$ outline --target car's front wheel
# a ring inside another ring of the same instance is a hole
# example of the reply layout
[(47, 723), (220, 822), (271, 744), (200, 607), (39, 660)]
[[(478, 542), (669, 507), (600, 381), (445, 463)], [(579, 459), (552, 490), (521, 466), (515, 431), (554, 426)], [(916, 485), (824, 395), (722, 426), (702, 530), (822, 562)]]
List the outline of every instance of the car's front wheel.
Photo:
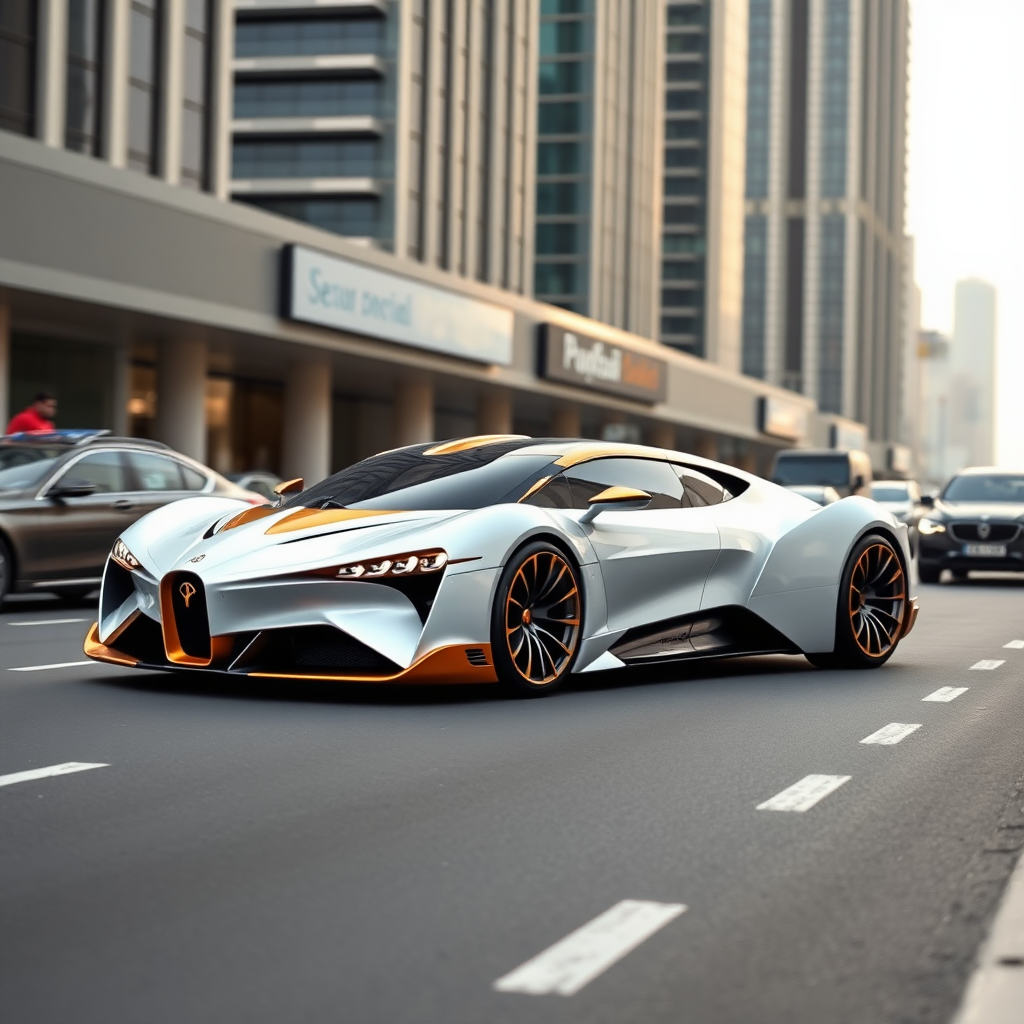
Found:
[(8, 548), (4, 540), (0, 536), (0, 603), (10, 593), (14, 585), (14, 565)]
[(891, 541), (879, 534), (871, 534), (861, 539), (851, 553), (841, 578), (837, 610), (835, 647), (831, 652), (807, 655), (809, 661), (820, 667), (851, 668), (873, 668), (883, 664), (892, 656), (905, 629), (910, 607), (907, 575), (902, 559)]
[(492, 613), (492, 653), (499, 682), (519, 694), (538, 696), (556, 690), (568, 675), (578, 652), (581, 630), (583, 603), (577, 571), (569, 558), (555, 546), (546, 542), (532, 542), (519, 549), (510, 560), (500, 577)]

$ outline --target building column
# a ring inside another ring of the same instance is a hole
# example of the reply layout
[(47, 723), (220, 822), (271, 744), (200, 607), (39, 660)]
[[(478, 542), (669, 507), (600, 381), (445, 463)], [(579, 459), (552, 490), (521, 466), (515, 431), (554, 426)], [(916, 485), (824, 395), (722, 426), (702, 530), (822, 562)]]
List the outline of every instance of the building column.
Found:
[(101, 148), (103, 157), (114, 167), (123, 168), (127, 162), (128, 130), (128, 87), (130, 48), (130, 0), (111, 0), (104, 19), (102, 93), (101, 130)]
[(286, 376), (284, 399), (284, 432), (282, 450), (282, 467), (285, 477), (302, 477), (307, 487), (324, 479), (330, 472), (332, 417), (332, 384), (330, 363), (326, 357), (312, 357), (293, 363)]
[(64, 147), (65, 125), (67, 48), (67, 0), (41, 0), (38, 10), (38, 59), (36, 77), (37, 115), (36, 122), (36, 137), (46, 145), (58, 148)]
[(10, 402), (10, 306), (0, 301), (0, 434), (4, 433), (8, 422), (11, 417)]
[(169, 184), (176, 185), (180, 183), (181, 160), (182, 106), (183, 97), (185, 4), (164, 4), (159, 34), (160, 44), (160, 99), (161, 115), (158, 120), (157, 166), (159, 175)]
[(434, 416), (434, 388), (432, 380), (423, 378), (399, 381), (395, 390), (394, 409), (394, 444), (398, 447), (428, 442), (435, 439)]
[(114, 368), (112, 421), (111, 425), (112, 433), (118, 436), (127, 436), (129, 432), (128, 404), (131, 397), (131, 361), (129, 344), (125, 342), (114, 346)]
[(580, 410), (577, 405), (557, 405), (552, 411), (550, 421), (550, 433), (552, 437), (576, 438), (581, 436), (581, 421)]
[(675, 427), (668, 423), (652, 423), (646, 431), (647, 436), (646, 441), (651, 446), (675, 451), (677, 444)]
[(228, 200), (231, 174), (231, 125), (233, 110), (233, 62), (235, 21), (233, 0), (216, 0), (213, 8), (212, 55), (209, 86), (210, 104), (210, 191), (219, 199)]
[(157, 431), (159, 439), (181, 452), (202, 462), (206, 463), (206, 432), (205, 397), (207, 362), (207, 347), (205, 342), (197, 339), (176, 339), (163, 342), (159, 347), (157, 373)]
[(511, 393), (504, 391), (489, 390), (478, 395), (477, 402), (477, 431), (481, 434), (509, 434), (513, 432), (513, 405)]

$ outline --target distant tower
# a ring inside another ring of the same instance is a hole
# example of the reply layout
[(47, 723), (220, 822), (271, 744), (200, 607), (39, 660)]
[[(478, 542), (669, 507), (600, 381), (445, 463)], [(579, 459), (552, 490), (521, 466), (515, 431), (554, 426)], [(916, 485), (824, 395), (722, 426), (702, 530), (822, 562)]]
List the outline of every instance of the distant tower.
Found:
[(954, 326), (950, 356), (949, 410), (948, 415), (949, 447), (959, 455), (963, 465), (991, 465), (995, 460), (996, 289), (991, 285), (976, 278), (957, 282), (955, 292)]
[(873, 442), (898, 439), (903, 356), (905, 163), (909, 16), (907, 0), (749, 0), (749, 35), (743, 333), (743, 371), (816, 398), (821, 410), (867, 423)]

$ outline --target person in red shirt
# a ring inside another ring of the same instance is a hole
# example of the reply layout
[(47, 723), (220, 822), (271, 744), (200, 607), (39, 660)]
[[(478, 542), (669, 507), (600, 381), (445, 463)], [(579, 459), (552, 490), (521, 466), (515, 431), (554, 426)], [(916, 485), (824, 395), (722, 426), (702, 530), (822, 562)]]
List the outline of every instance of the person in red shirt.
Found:
[(7, 434), (35, 431), (52, 431), (54, 427), (54, 419), (57, 409), (57, 401), (55, 396), (46, 392), (41, 392), (36, 394), (32, 404), (27, 408), (13, 417), (7, 427)]

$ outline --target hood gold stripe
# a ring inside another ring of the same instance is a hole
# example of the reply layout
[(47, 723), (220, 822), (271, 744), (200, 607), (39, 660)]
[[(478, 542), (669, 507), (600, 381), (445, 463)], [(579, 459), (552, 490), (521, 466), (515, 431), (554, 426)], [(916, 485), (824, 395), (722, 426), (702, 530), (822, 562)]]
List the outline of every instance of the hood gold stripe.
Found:
[(266, 535), (279, 534), (320, 527), (363, 518), (398, 514), (396, 510), (316, 509), (303, 508), (297, 510), (274, 524), (267, 529)]

